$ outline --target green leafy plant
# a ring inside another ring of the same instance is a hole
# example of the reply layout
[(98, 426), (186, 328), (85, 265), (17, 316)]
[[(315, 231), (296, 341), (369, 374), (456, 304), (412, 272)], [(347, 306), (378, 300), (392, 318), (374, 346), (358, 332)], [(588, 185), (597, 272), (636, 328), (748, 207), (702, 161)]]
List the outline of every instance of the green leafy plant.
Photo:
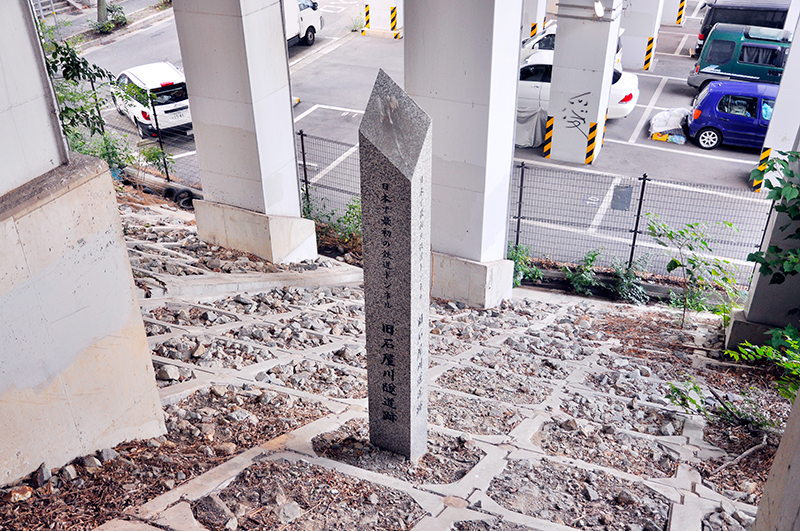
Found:
[(123, 168), (134, 163), (135, 159), (125, 140), (117, 135), (110, 133), (104, 133), (94, 140), (90, 145), (90, 154), (98, 157), (106, 161), (110, 169), (114, 170)]
[[(774, 181), (770, 179), (764, 179), (763, 186), (769, 190), (766, 198), (774, 201), (773, 207), (776, 212), (785, 214), (792, 221), (800, 220), (800, 177), (792, 167), (796, 167), (800, 157), (800, 153), (792, 151), (788, 152), (778, 152), (779, 156), (770, 158), (762, 169), (756, 169), (751, 172), (751, 178), (762, 179), (768, 174), (776, 175)], [(760, 275), (771, 276), (770, 284), (780, 284), (784, 282), (787, 276), (792, 276), (800, 272), (800, 249), (788, 249), (778, 245), (771, 245), (765, 250), (748, 254), (747, 260), (758, 263)], [(786, 233), (785, 240), (795, 240), (800, 239), (800, 226), (791, 231), (786, 230), (790, 228), (791, 222), (779, 227), (780, 231)]]
[(601, 249), (595, 249), (588, 252), (574, 269), (565, 265), (560, 268), (576, 293), (584, 295), (593, 295), (588, 288), (598, 286), (605, 287), (598, 279), (593, 269), (595, 263), (601, 254)]
[[(681, 408), (688, 414), (698, 414), (710, 421), (722, 421), (739, 425), (746, 425), (752, 428), (761, 430), (778, 427), (778, 423), (774, 421), (762, 413), (758, 404), (750, 397), (750, 393), (746, 390), (741, 392), (741, 406), (727, 400), (718, 393), (712, 390), (713, 402), (706, 396), (695, 379), (685, 374), (685, 380), (676, 384), (668, 381), (669, 388), (665, 397), (673, 404)], [(714, 407), (709, 407), (708, 403), (713, 403)]]
[(355, 241), (360, 241), (362, 236), (362, 223), (361, 202), (360, 197), (356, 196), (351, 199), (347, 206), (345, 213), (336, 219), (333, 224), (334, 228), (342, 239), (346, 242)]
[(140, 155), (142, 163), (153, 167), (162, 174), (172, 173), (175, 164), (173, 156), (157, 146), (153, 145), (141, 148)]
[[(713, 251), (710, 245), (710, 238), (706, 231), (708, 225), (704, 223), (690, 223), (679, 229), (675, 229), (663, 222), (659, 221), (657, 215), (647, 214), (648, 220), (647, 234), (658, 244), (669, 249), (672, 256), (666, 268), (669, 273), (679, 270), (683, 278), (683, 292), (675, 297), (675, 301), (682, 309), (681, 327), (685, 324), (687, 310), (708, 310), (706, 303), (709, 293), (716, 291), (721, 292), (728, 301), (735, 299), (738, 292), (734, 275), (735, 268), (729, 261), (711, 256)], [(732, 230), (737, 230), (730, 222), (719, 222), (718, 224)]]
[(104, 21), (94, 21), (90, 23), (91, 29), (96, 32), (102, 34), (110, 34), (116, 27), (115, 23), (111, 20)]
[(68, 42), (63, 43), (59, 41), (55, 34), (57, 27), (47, 25), (42, 21), (38, 27), (45, 53), (46, 69), (53, 82), (59, 106), (59, 116), (64, 134), (68, 139), (77, 137), (77, 132), (82, 129), (88, 130), (90, 136), (104, 132), (104, 122), (100, 110), (106, 101), (98, 95), (97, 89), (113, 80), (113, 74), (109, 71), (91, 63), (79, 56), (73, 45)]
[(523, 245), (509, 243), (507, 250), (507, 259), (514, 261), (514, 269), (513, 286), (517, 287), (521, 285), (522, 280), (529, 280), (535, 282), (542, 279), (542, 271), (537, 267), (530, 263), (531, 248)]
[(612, 264), (614, 279), (613, 284), (608, 287), (613, 291), (617, 298), (636, 304), (645, 304), (649, 301), (649, 297), (642, 285), (640, 274), (646, 270), (647, 262), (647, 258), (641, 258), (634, 261), (629, 266), (618, 259), (614, 257)]
[(352, 18), (350, 25), (350, 31), (355, 32), (359, 31), (365, 27), (365, 20), (363, 16), (359, 15)]
[(112, 21), (116, 27), (120, 27), (125, 25), (128, 23), (128, 19), (124, 13), (123, 6), (118, 4), (107, 4), (107, 12)]
[(768, 361), (774, 363), (782, 372), (776, 383), (779, 394), (793, 402), (800, 387), (800, 334), (794, 326), (790, 325), (782, 329), (774, 329), (770, 331), (771, 338), (766, 345), (758, 346), (746, 341), (737, 347), (737, 350), (726, 350), (725, 354), (733, 358), (737, 361), (742, 360), (751, 361)]

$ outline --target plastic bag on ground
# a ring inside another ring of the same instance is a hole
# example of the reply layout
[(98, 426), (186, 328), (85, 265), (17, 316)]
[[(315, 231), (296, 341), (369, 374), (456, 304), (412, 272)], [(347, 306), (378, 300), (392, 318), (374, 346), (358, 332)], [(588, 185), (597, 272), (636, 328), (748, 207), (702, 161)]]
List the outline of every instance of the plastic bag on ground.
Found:
[(657, 133), (676, 134), (683, 135), (682, 125), (691, 110), (684, 108), (675, 108), (660, 112), (653, 116), (650, 121), (650, 135)]

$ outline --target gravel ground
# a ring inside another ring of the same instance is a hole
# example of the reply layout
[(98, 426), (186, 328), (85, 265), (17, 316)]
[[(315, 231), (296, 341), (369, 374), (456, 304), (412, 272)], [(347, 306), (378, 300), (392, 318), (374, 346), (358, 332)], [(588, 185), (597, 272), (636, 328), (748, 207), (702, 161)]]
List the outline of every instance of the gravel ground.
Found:
[(627, 482), (602, 472), (594, 473), (559, 465), (544, 459), (535, 464), (523, 460), (511, 461), (503, 472), (495, 476), (486, 494), (507, 509), (560, 524), (583, 529), (612, 530), (626, 530), (632, 523), (647, 531), (665, 530), (668, 515), (669, 503), (665, 498), (639, 484)]
[(520, 377), (503, 369), (493, 371), (470, 368), (459, 368), (449, 370), (437, 379), (437, 383), (443, 387), (482, 397), (518, 404), (540, 404), (549, 394), (552, 389), (539, 386), (529, 379)]
[(231, 529), (302, 529), (306, 531), (363, 530), (404, 531), (416, 524), (425, 514), (408, 494), (326, 469), (301, 460), (295, 463), (266, 461), (247, 468), (228, 486), (219, 493), (216, 500), (210, 496), (193, 503), (193, 511), (198, 521), (213, 531)]
[(369, 428), (367, 419), (353, 419), (336, 431), (322, 434), (312, 439), (314, 449), (319, 455), (365, 469), (389, 475), (409, 482), (416, 485), (450, 483), (460, 479), (477, 464), (484, 454), (467, 435), (458, 438), (429, 431), (427, 452), (415, 463), (411, 463), (403, 457), (375, 447), (369, 441)]
[(499, 402), (487, 402), (453, 395), (437, 391), (431, 391), (429, 398), (429, 422), (441, 426), (474, 434), (487, 435), (506, 435), (524, 419), (517, 407), (505, 405)]

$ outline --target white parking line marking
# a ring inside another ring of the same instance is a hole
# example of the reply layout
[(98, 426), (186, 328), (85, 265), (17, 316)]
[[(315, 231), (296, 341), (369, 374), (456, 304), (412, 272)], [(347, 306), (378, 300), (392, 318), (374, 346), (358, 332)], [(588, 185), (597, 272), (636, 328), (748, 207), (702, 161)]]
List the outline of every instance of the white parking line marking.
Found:
[(765, 197), (758, 193), (752, 193), (752, 196), (745, 197), (712, 190), (699, 190), (695, 188), (679, 184), (662, 182), (654, 180), (649, 180), (651, 185), (693, 192), (700, 192), (709, 195), (714, 195), (732, 200), (750, 202), (764, 204), (771, 203), (771, 200), (764, 199)]
[[(730, 157), (716, 156), (702, 153), (684, 152), (662, 147), (644, 144), (636, 143), (635, 146), (647, 149), (669, 152), (674, 154), (679, 153), (686, 155), (722, 161), (732, 162), (747, 165), (754, 167), (758, 162), (758, 157), (751, 160), (736, 159)], [(630, 141), (613, 140), (606, 137), (605, 142), (631, 145)]]
[[(560, 231), (584, 235), (586, 234), (586, 230), (581, 228), (568, 227), (549, 223), (522, 219), (521, 223), (540, 227), (556, 231)], [(717, 258), (740, 266), (753, 267), (755, 263), (744, 260), (715, 255), (697, 253), (697, 255), (711, 259)], [(669, 251), (673, 253), (679, 252), (679, 249), (672, 247), (664, 247), (654, 243), (637, 241), (637, 248), (642, 247)], [(603, 234), (596, 234), (593, 238), (613, 242), (622, 243), (630, 246), (632, 240)]]
[(705, 4), (706, 3), (702, 1), (698, 2), (693, 12), (690, 17), (691, 18), (700, 18), (698, 15), (700, 10)]
[(663, 78), (654, 93), (647, 107), (640, 120), (628, 141), (628, 143), (634, 143), (639, 137), (642, 130), (648, 121), (651, 113), (662, 91), (668, 80), (667, 78)]
[(596, 233), (598, 228), (611, 204), (615, 187), (621, 182), (621, 178), (617, 178), (612, 181), (611, 185), (606, 193), (602, 202), (598, 210), (593, 219), (587, 232), (590, 233)]
[(689, 34), (685, 34), (681, 40), (676, 50), (673, 55), (681, 55), (681, 51), (682, 51), (689, 37)]
[(310, 180), (310, 183), (313, 184), (317, 182), (331, 171), (342, 162), (354, 153), (358, 149), (358, 145), (355, 145), (347, 151), (329, 165), (323, 169), (320, 173)]
[[(672, 77), (654, 74), (650, 74), (641, 72), (637, 72), (636, 76), (643, 77), (650, 77), (662, 79), (666, 79), (672, 81), (677, 81), (686, 82), (686, 78)], [(670, 54), (665, 54), (668, 55)]]
[(172, 156), (173, 159), (178, 159), (196, 154), (198, 152), (195, 150), (175, 155)]
[(363, 114), (364, 111), (332, 106), (316, 104), (310, 108), (302, 113), (294, 119), (294, 123), (296, 123), (303, 118), (307, 116), (318, 109), (325, 109), (330, 110), (337, 111), (341, 112), (343, 116), (349, 113), (353, 113), (354, 115)]

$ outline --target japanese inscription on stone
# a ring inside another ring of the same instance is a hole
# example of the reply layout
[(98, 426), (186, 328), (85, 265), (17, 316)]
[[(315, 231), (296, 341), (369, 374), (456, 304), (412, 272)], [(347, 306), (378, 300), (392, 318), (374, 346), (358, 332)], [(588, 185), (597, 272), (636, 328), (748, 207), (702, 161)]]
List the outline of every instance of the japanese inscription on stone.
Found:
[(415, 460), (427, 450), (427, 413), (428, 321), (430, 278), (431, 119), (381, 69), (359, 128), (364, 264), (364, 276), (367, 341), (370, 436), (372, 444)]

